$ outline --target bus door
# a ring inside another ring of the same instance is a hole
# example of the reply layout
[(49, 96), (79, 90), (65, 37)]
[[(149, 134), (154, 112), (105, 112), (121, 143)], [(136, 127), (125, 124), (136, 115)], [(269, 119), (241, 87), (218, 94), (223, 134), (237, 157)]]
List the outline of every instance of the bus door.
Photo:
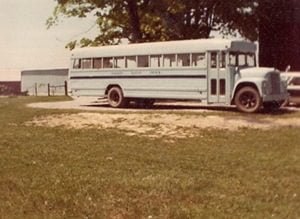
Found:
[(208, 54), (208, 74), (207, 72), (208, 78), (208, 103), (226, 103), (226, 90), (227, 84), (226, 63), (226, 54), (225, 52), (217, 51), (209, 51)]

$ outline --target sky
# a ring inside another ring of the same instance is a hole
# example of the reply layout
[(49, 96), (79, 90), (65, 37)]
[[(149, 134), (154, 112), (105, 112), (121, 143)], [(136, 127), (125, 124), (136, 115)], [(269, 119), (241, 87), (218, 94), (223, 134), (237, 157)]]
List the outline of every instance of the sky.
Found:
[(70, 51), (64, 47), (70, 41), (84, 37), (92, 38), (96, 36), (98, 31), (95, 20), (92, 16), (84, 19), (74, 18), (68, 18), (62, 19), (58, 25), (47, 29), (46, 24), (46, 20), (51, 16), (56, 4), (56, 0), (0, 0), (0, 26), (1, 30), (0, 35), (0, 80), (20, 80), (20, 71), (24, 70), (39, 69), (62, 68), (68, 68), (69, 65)]
[[(85, 32), (94, 26), (95, 20), (91, 17), (83, 19), (71, 18), (62, 19), (59, 25), (47, 29), (46, 25), (46, 21), (51, 15), (56, 4), (55, 0), (0, 0), (0, 26), (1, 30), (0, 35), (0, 76), (1, 80), (6, 71), (10, 74), (23, 70), (34, 69), (63, 68), (67, 68), (69, 64), (70, 51), (65, 49), (65, 45), (72, 40), (79, 39), (83, 37), (91, 37), (96, 36), (98, 30), (96, 26), (86, 33)], [(11, 75), (6, 76), (11, 78)]]

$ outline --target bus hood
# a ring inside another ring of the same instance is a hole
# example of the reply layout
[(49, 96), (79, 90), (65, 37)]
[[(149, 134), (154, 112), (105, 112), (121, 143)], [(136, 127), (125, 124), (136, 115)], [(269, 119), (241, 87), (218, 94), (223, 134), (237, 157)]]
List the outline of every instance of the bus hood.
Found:
[(273, 68), (259, 67), (252, 67), (254, 68), (250, 68), (240, 69), (239, 72), (241, 77), (263, 77), (267, 75), (267, 74), (272, 72), (273, 73), (275, 72), (279, 74), (281, 73), (277, 70)]

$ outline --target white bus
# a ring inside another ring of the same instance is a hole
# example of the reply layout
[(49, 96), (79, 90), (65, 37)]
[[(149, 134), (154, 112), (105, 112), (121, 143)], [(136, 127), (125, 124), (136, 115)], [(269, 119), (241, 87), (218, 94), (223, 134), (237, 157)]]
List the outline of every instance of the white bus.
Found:
[(280, 75), (278, 71), (272, 68), (258, 68), (256, 61), (256, 44), (244, 41), (217, 39), (200, 39), (192, 40), (146, 43), (96, 47), (75, 49), (72, 53), (69, 74), (69, 78), (71, 94), (75, 96), (88, 96), (107, 97), (110, 107), (126, 107), (128, 103), (133, 101), (148, 106), (153, 104), (155, 100), (163, 99), (184, 100), (196, 100), (208, 105), (236, 105), (239, 110), (245, 112), (256, 112), (263, 107), (278, 107), (287, 97), (285, 85), (280, 79)]

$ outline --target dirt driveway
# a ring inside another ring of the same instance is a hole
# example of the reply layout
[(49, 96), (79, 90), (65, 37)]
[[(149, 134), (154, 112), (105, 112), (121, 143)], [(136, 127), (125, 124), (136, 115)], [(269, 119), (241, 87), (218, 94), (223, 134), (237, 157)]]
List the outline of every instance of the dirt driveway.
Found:
[[(102, 99), (98, 100), (93, 97), (79, 97), (81, 98), (76, 98), (72, 101), (48, 102), (36, 103), (28, 104), (29, 107), (39, 108), (56, 109), (75, 109), (91, 111), (110, 111), (115, 112), (119, 111), (126, 112), (138, 112), (147, 111), (147, 109), (127, 108), (129, 109), (118, 109), (109, 107), (106, 100)], [(155, 106), (148, 111), (158, 111), (156, 110), (165, 111), (187, 111), (202, 112), (204, 111), (220, 109), (221, 108), (214, 108), (212, 107), (208, 108), (202, 105), (198, 102), (184, 101), (180, 102), (171, 102), (161, 102), (155, 103)], [(233, 108), (226, 108), (228, 109), (222, 108), (226, 110), (235, 109)]]
[[(149, 110), (141, 109), (115, 109), (109, 108), (105, 102), (101, 101), (95, 102), (91, 102), (92, 99), (88, 99), (84, 98), (73, 101), (42, 103), (36, 103), (28, 105), (31, 107), (36, 107), (58, 109), (75, 109), (99, 111), (102, 112), (85, 112), (65, 114), (61, 114), (34, 118), (34, 120), (26, 122), (26, 125), (57, 127), (63, 127), (67, 129), (100, 128), (98, 129), (115, 129), (123, 131), (128, 135), (142, 135), (153, 138), (165, 136), (176, 138), (184, 138), (198, 135), (201, 129), (223, 129), (235, 131), (242, 128), (259, 129), (274, 129), (284, 127), (300, 127), (300, 118), (283, 118), (277, 115), (275, 119), (269, 116), (253, 119), (254, 117), (244, 116), (239, 114), (235, 115), (229, 114), (222, 115), (213, 112), (223, 112), (223, 110), (232, 111), (236, 110), (233, 108), (227, 108), (220, 111), (213, 111), (209, 108), (201, 107), (200, 103), (189, 103), (185, 102), (181, 103), (163, 103), (157, 104), (154, 108)], [(179, 114), (176, 112), (187, 112), (192, 112), (194, 113)]]

